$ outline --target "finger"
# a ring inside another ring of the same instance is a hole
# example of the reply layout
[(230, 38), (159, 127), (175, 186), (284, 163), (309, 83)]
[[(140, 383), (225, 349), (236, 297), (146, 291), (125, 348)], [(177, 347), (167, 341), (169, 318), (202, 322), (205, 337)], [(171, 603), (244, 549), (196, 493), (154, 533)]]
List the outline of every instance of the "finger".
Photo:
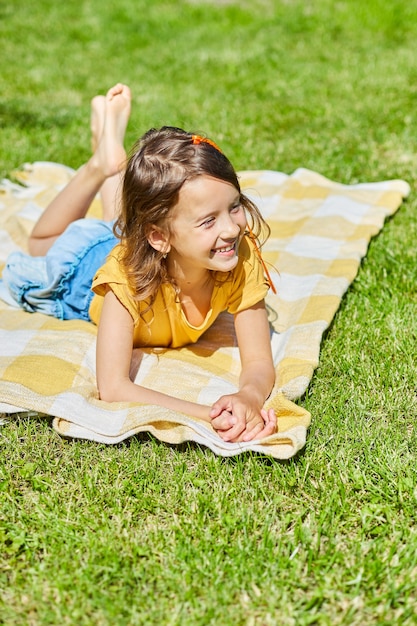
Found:
[(219, 416), (222, 412), (223, 411), (227, 411), (231, 413), (231, 407), (229, 399), (225, 396), (220, 398), (212, 405), (210, 412), (210, 417), (213, 418)]
[(260, 434), (263, 432), (264, 428), (264, 423), (260, 422), (256, 424), (249, 430), (248, 431), (248, 427), (240, 440), (247, 442), (256, 439), (260, 438)]
[(221, 405), (213, 405), (210, 410), (210, 412), (209, 414), (211, 419), (218, 417), (224, 409), (223, 408)]
[(277, 420), (277, 416), (275, 410), (271, 408), (267, 411), (263, 410), (262, 409), (261, 414), (265, 422), (265, 426), (269, 426), (274, 429), (274, 432), (276, 432), (278, 428)]
[(250, 423), (248, 423), (246, 428), (247, 432), (243, 434), (242, 441), (251, 441), (255, 439), (262, 439), (276, 432), (277, 424), (277, 420), (275, 412), (272, 408), (268, 411), (261, 409), (261, 415), (264, 421), (263, 423), (261, 422), (256, 423), (253, 427), (250, 427)]
[(236, 418), (227, 411), (223, 411), (220, 415), (212, 419), (211, 422), (212, 427), (216, 430), (226, 431), (233, 427), (236, 423)]
[(258, 439), (264, 438), (273, 434), (277, 432), (277, 418), (274, 410), (270, 409), (268, 412), (264, 411), (260, 411), (264, 420), (266, 420), (264, 426), (258, 434)]
[(222, 436), (223, 440), (229, 442), (236, 442), (241, 434), (245, 431), (245, 427), (246, 425), (244, 420), (237, 420), (236, 424), (233, 427), (226, 431), (222, 432), (221, 436)]

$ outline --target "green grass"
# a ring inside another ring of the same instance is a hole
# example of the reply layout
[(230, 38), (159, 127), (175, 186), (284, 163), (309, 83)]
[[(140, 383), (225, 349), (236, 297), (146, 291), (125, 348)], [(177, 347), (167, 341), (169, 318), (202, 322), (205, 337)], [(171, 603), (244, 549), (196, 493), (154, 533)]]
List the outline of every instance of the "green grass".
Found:
[(169, 447), (145, 435), (113, 447), (58, 438), (47, 418), (16, 416), (0, 429), (3, 458), (0, 471), (0, 622), (11, 626), (78, 625), (267, 626), (417, 624), (416, 364), (416, 204), (417, 6), (405, 0), (244, 0), (240, 1), (157, 0), (81, 1), (0, 2), (1, 71), (0, 76), (1, 176), (26, 161), (54, 160), (78, 167), (89, 155), (89, 99), (118, 80), (129, 83), (135, 95), (128, 143), (149, 127), (168, 123), (206, 132), (223, 147), (238, 169), (267, 168), (289, 172), (304, 166), (344, 183), (402, 177), (412, 185), (412, 195), (376, 238), (323, 343), (320, 364), (302, 404), (312, 412), (313, 420), (304, 452), (287, 463), (252, 454), (225, 460), (198, 446)]

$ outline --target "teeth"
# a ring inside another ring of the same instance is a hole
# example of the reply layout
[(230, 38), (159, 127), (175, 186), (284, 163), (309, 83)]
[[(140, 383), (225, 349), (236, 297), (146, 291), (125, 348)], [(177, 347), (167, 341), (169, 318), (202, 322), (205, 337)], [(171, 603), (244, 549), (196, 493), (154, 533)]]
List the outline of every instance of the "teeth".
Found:
[(228, 247), (217, 249), (217, 252), (224, 253), (222, 252), (227, 252), (231, 251), (234, 247), (235, 246), (230, 246)]

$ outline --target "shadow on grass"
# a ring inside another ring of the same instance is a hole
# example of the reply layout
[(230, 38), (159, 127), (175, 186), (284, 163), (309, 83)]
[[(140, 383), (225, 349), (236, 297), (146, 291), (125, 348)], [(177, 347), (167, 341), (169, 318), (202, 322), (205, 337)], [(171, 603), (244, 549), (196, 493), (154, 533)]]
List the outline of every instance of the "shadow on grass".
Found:
[(66, 128), (74, 121), (74, 111), (65, 110), (61, 107), (54, 111), (49, 106), (47, 110), (36, 111), (33, 107), (33, 103), (29, 109), (24, 108), (24, 102), (10, 101), (6, 103), (0, 103), (0, 126), (4, 128), (11, 127), (20, 129), (33, 131), (33, 129)]

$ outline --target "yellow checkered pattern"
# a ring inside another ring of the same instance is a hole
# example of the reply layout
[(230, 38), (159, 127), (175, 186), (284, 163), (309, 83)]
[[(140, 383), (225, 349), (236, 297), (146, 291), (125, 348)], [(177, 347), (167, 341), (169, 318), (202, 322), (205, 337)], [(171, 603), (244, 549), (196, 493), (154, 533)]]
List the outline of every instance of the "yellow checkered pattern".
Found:
[[(332, 319), (367, 250), (370, 238), (380, 231), (386, 217), (395, 213), (409, 192), (408, 184), (401, 180), (348, 186), (335, 183), (312, 171), (301, 169), (289, 176), (271, 170), (240, 172), (241, 187), (258, 205), (271, 227), (273, 233), (262, 251), (278, 293), (268, 295), (267, 302), (271, 327), (271, 339), (278, 380), (267, 406), (274, 406), (278, 416), (278, 433), (262, 441), (243, 444), (224, 443), (206, 422), (159, 407), (128, 403), (105, 403), (98, 399), (95, 381), (95, 353), (96, 327), (83, 321), (61, 321), (39, 314), (26, 313), (0, 300), (0, 412), (33, 411), (54, 416), (54, 427), (61, 435), (108, 443), (116, 443), (139, 432), (148, 431), (163, 441), (174, 444), (190, 440), (203, 444), (219, 455), (230, 456), (249, 450), (265, 453), (280, 459), (290, 458), (304, 446), (310, 419), (309, 413), (294, 403), (305, 391), (317, 366), (322, 335)], [(193, 401), (209, 404), (238, 387), (239, 359), (231, 317), (224, 313), (198, 343), (178, 350), (145, 351), (138, 361), (137, 383)], [(23, 167), (0, 185), (0, 270), (11, 250), (25, 249), (28, 233), (45, 206), (74, 173), (62, 164), (38, 162)], [(96, 199), (90, 214), (99, 216), (100, 204)]]

